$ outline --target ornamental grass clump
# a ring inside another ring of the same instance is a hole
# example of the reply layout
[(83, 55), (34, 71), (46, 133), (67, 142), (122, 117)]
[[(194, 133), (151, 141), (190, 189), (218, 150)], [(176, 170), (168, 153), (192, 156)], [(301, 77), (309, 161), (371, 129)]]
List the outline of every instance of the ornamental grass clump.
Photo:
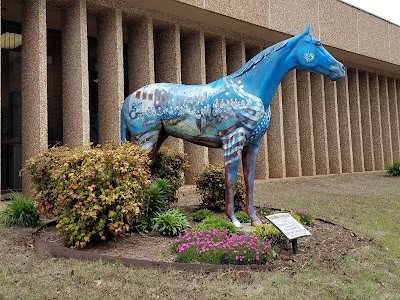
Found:
[(10, 201), (7, 205), (4, 211), (0, 212), (0, 220), (7, 226), (11, 226), (32, 227), (38, 224), (40, 219), (37, 207), (33, 199), (18, 193), (12, 193), (10, 197)]
[(160, 234), (166, 236), (177, 236), (183, 233), (186, 229), (188, 225), (188, 221), (186, 216), (180, 209), (171, 209), (162, 213), (158, 214), (154, 219), (154, 230)]
[(141, 233), (146, 233), (151, 230), (154, 224), (154, 218), (159, 214), (165, 211), (169, 207), (171, 197), (174, 197), (174, 191), (168, 180), (156, 178), (151, 184), (150, 191), (150, 198), (146, 206), (141, 211), (138, 219), (131, 225), (133, 231)]
[(392, 176), (400, 176), (400, 161), (396, 161), (391, 164), (386, 166), (385, 168), (387, 175)]
[(197, 232), (189, 231), (177, 238), (173, 246), (173, 252), (177, 253), (177, 261), (189, 263), (191, 262), (200, 263), (225, 264), (243, 265), (254, 264), (264, 264), (273, 260), (276, 254), (271, 247), (270, 242), (261, 240), (258, 236), (252, 235), (232, 235), (226, 230), (224, 231), (216, 230), (205, 230)]
[(31, 159), (27, 164), (27, 171), (32, 177), (36, 187), (37, 193), (36, 199), (40, 213), (46, 216), (56, 216), (58, 222), (57, 228), (68, 237), (68, 245), (74, 248), (83, 248), (89, 243), (98, 240), (104, 240), (127, 232), (132, 224), (139, 216), (150, 200), (150, 173), (148, 156), (146, 151), (135, 145), (127, 143), (119, 147), (107, 146), (91, 148), (79, 148), (71, 150), (64, 148), (56, 148)]

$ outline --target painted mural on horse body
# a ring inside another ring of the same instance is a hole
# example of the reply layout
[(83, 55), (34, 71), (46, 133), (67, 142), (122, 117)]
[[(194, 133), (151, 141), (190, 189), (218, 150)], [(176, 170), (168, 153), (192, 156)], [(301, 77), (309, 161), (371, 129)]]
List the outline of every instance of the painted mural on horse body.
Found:
[(127, 97), (121, 111), (121, 141), (131, 140), (150, 150), (149, 154), (152, 158), (168, 136), (174, 136), (204, 146), (223, 149), (224, 155), (226, 187), (225, 196), (225, 211), (227, 215), (237, 227), (241, 226), (234, 213), (233, 201), (240, 158), (242, 155), (243, 169), (246, 187), (246, 211), (250, 217), (252, 225), (261, 223), (254, 210), (253, 191), (256, 156), (263, 136), (267, 130), (270, 118), (270, 102), (282, 78), (292, 69), (310, 70), (327, 76), (333, 81), (345, 76), (345, 67), (326, 51), (319, 40), (310, 34), (310, 25), (306, 30), (301, 34), (272, 46), (262, 51), (233, 74), (206, 85), (190, 85), (163, 83), (152, 84), (141, 88)]

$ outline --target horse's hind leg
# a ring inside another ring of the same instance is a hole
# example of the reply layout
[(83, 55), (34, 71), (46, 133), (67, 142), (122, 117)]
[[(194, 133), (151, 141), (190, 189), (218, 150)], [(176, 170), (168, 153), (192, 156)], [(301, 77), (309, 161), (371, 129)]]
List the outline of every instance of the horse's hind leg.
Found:
[(243, 148), (242, 155), (243, 170), (245, 182), (246, 190), (246, 197), (245, 208), (247, 213), (251, 219), (252, 226), (263, 224), (256, 214), (254, 208), (253, 192), (254, 184), (254, 179), (256, 160), (256, 156), (258, 151), (259, 145), (254, 146), (246, 146)]
[(237, 179), (237, 175), (240, 159), (238, 155), (229, 161), (227, 161), (226, 155), (225, 158), (225, 211), (226, 215), (230, 218), (233, 224), (237, 227), (241, 227), (240, 221), (236, 217), (234, 213), (234, 198)]
[(164, 129), (165, 128), (161, 128), (161, 129), (159, 132), (157, 141), (153, 145), (151, 150), (149, 154), (150, 159), (154, 158), (154, 157), (159, 150), (162, 144), (167, 138), (169, 136)]

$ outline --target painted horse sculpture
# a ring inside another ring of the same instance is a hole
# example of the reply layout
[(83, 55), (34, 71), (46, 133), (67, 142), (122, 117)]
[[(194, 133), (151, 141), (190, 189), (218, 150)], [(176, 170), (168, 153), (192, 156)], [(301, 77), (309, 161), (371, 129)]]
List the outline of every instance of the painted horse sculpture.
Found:
[(262, 138), (268, 127), (270, 119), (270, 103), (275, 92), (283, 77), (292, 69), (300, 69), (315, 72), (327, 76), (333, 81), (345, 76), (345, 67), (326, 51), (319, 40), (310, 34), (310, 25), (306, 30), (299, 35), (274, 45), (262, 51), (233, 74), (206, 85), (190, 85), (163, 83), (150, 84), (137, 90), (126, 98), (121, 111), (121, 141), (132, 141), (150, 150), (149, 154), (151, 158), (156, 154), (162, 144), (168, 136), (180, 138), (199, 145), (216, 148), (223, 148), (224, 156), (226, 188), (225, 193), (225, 212), (235, 226), (240, 227), (240, 223), (235, 216), (233, 202), (240, 158), (242, 156), (243, 169), (246, 188), (246, 211), (250, 218), (253, 226), (261, 223), (254, 210), (253, 191), (256, 157)]

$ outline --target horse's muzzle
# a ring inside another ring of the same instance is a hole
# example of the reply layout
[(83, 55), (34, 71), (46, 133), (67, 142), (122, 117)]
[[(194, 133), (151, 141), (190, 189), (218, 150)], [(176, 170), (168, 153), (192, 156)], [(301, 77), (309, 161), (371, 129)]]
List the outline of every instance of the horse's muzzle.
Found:
[(330, 71), (329, 78), (334, 81), (345, 77), (346, 75), (346, 69), (344, 65), (340, 63), (336, 64), (338, 65), (333, 66), (329, 69)]

